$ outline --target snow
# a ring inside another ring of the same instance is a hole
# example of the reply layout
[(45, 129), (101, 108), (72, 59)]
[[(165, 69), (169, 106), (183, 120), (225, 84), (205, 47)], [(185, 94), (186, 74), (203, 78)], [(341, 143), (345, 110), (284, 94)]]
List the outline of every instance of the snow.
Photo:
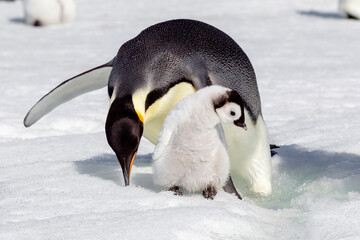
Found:
[[(34, 28), (23, 24), (22, 2), (0, 2), (0, 157), (0, 239), (310, 239), (360, 239), (360, 114), (359, 22), (343, 18), (337, 14), (337, 1), (318, 0), (286, 1), (277, 0), (269, 1), (218, 1), (162, 0), (154, 1), (78, 0), (76, 22), (43, 28)], [(105, 89), (81, 96), (55, 110), (30, 128), (24, 128), (21, 121), (31, 106), (52, 88), (68, 78), (111, 60), (121, 45), (152, 24), (173, 18), (189, 18), (201, 20), (222, 29), (237, 41), (248, 55), (255, 68), (262, 101), (263, 115), (269, 129), (271, 143), (282, 145), (273, 159), (273, 194), (266, 198), (255, 197), (236, 179), (236, 184), (246, 200), (240, 201), (234, 196), (220, 192), (213, 201), (206, 200), (198, 193), (175, 196), (168, 192), (163, 192), (152, 183), (151, 154), (155, 146), (143, 139), (133, 168), (130, 187), (124, 187), (121, 170), (112, 151), (105, 141), (104, 126), (109, 102)]]

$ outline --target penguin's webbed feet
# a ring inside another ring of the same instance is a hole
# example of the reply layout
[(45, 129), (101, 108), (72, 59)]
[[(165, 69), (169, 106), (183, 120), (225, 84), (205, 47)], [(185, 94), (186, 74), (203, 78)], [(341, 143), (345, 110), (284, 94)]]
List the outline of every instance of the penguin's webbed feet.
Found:
[(272, 157), (277, 154), (277, 151), (273, 150), (274, 149), (280, 148), (280, 147), (274, 144), (270, 144), (271, 157)]
[(170, 191), (174, 192), (174, 195), (177, 195), (182, 196), (182, 192), (180, 191), (180, 187), (178, 186), (174, 186), (168, 189), (168, 191)]
[(206, 199), (210, 199), (209, 198), (213, 200), (217, 193), (217, 191), (215, 187), (210, 185), (204, 190), (203, 191), (203, 195)]

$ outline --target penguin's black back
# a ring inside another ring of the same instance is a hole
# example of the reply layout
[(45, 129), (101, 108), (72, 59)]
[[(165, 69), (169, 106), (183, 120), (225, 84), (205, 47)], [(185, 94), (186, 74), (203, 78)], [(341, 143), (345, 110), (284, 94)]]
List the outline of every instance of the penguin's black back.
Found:
[(244, 101), (245, 106), (248, 110), (254, 122), (261, 113), (261, 105), (254, 70), (247, 56), (237, 43), (225, 33), (214, 27), (199, 21), (185, 20), (172, 20), (154, 25), (142, 31), (138, 36), (122, 45), (118, 52), (110, 78), (109, 83), (109, 94), (116, 87), (116, 94), (120, 96), (133, 93), (138, 89), (147, 85), (151, 81), (152, 89), (166, 89), (175, 82), (184, 79), (189, 80), (200, 79), (200, 83), (195, 81), (194, 83), (195, 87), (202, 87), (212, 84), (218, 84), (236, 90)]

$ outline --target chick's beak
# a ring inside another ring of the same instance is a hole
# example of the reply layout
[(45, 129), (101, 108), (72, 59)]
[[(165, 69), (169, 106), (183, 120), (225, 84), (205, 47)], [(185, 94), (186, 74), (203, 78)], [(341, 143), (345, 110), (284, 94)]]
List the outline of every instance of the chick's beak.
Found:
[(237, 121), (234, 121), (234, 125), (239, 126), (237, 127), (242, 127), (246, 132), (247, 128), (247, 127), (245, 123), (239, 120), (235, 120)]

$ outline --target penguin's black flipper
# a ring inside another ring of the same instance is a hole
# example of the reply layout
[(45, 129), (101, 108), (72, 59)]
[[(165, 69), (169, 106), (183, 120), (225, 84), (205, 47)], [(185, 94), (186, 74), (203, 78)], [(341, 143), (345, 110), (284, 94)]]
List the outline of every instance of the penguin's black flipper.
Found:
[(272, 149), (280, 148), (280, 147), (274, 144), (270, 144), (271, 156), (272, 157), (278, 153)]
[(45, 115), (60, 105), (82, 94), (102, 88), (107, 86), (109, 78), (113, 65), (114, 59), (107, 63), (87, 71), (65, 81), (59, 85), (39, 100), (29, 111), (24, 119), (24, 126), (29, 127)]
[(229, 175), (228, 179), (224, 187), (223, 188), (225, 192), (232, 194), (234, 193), (238, 198), (238, 199), (242, 200), (242, 198), (238, 192), (237, 191), (234, 185), (230, 174)]

